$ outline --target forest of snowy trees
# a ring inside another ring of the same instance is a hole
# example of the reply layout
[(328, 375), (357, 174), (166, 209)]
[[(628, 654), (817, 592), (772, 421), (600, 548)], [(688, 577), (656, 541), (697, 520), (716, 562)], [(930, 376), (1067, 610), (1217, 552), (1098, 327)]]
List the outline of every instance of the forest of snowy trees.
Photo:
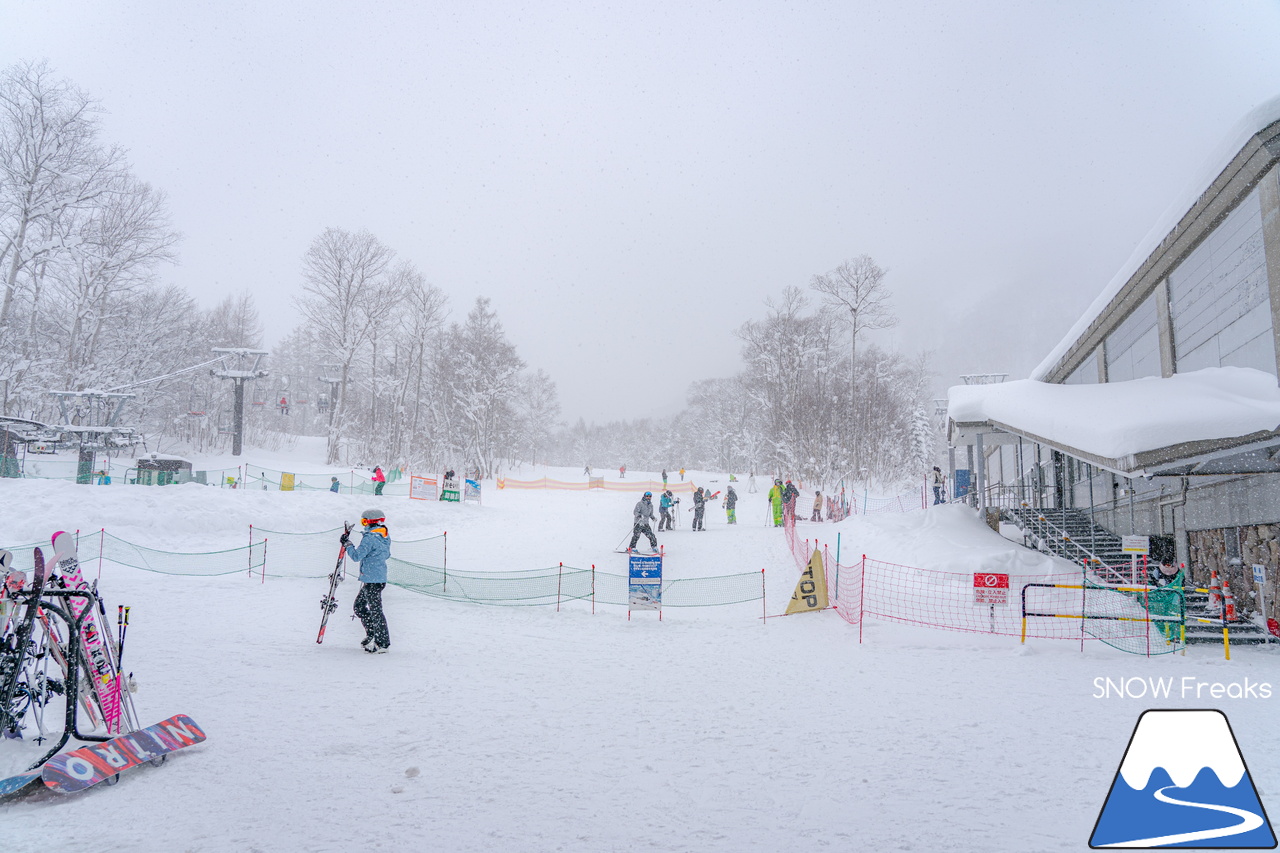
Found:
[(250, 384), (245, 440), (252, 446), (274, 446), (294, 435), (326, 436), (328, 463), (473, 468), (490, 475), (527, 463), (643, 468), (678, 467), (782, 473), (830, 484), (843, 479), (889, 483), (916, 477), (932, 460), (935, 437), (925, 406), (929, 388), (927, 363), (866, 344), (863, 334), (894, 323), (884, 271), (865, 254), (811, 280), (809, 288), (787, 287), (739, 330), (742, 369), (733, 377), (698, 381), (688, 388), (686, 409), (669, 419), (563, 425), (554, 378), (524, 363), (488, 300), (482, 297), (453, 319), (447, 293), (373, 234), (334, 227), (322, 231), (298, 260), (295, 304), (302, 322), (278, 342), (269, 342), (251, 294), (234, 295), (209, 308), (163, 278), (181, 247), (162, 192), (133, 174), (124, 152), (102, 138), (97, 102), (42, 63), (18, 63), (0, 74), (0, 327), (0, 404), (5, 415), (52, 423), (59, 419), (51, 391), (123, 391), (134, 394), (127, 419), (151, 440), (202, 452), (219, 449), (229, 441), (231, 388), (210, 373), (213, 347), (269, 348), (268, 377)]

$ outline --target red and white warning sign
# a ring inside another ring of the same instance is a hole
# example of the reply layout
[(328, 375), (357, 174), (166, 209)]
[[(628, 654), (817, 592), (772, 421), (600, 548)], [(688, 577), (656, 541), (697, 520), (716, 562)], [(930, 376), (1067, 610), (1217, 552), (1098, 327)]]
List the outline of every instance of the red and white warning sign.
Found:
[(974, 573), (973, 577), (974, 599), (974, 604), (1008, 606), (1009, 592), (1009, 575), (1000, 573)]

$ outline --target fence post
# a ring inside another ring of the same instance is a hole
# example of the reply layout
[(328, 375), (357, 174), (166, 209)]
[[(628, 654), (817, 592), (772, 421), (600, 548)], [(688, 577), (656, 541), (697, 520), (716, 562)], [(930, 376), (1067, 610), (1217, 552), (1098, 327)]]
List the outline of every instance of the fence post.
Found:
[(249, 540), (248, 563), (247, 571), (250, 578), (252, 574), (252, 565), (253, 535), (253, 526), (250, 522), (249, 527)]
[(865, 621), (865, 603), (866, 555), (863, 553), (861, 562), (860, 583), (859, 610), (859, 643), (863, 643), (863, 628)]
[(265, 570), (267, 558), (267, 538), (264, 536), (263, 560), (261, 578), (261, 583), (265, 585)]
[(557, 586), (557, 600), (556, 611), (559, 612), (560, 608), (562, 582), (563, 564), (562, 562), (559, 564)]
[(591, 587), (592, 609), (592, 614), (595, 615), (595, 600), (596, 596), (595, 583), (595, 578), (596, 574), (595, 569), (595, 564), (591, 564)]
[(443, 534), (444, 541), (443, 570), (443, 591), (447, 593), (447, 530)]
[(766, 584), (765, 581), (765, 570), (763, 567), (761, 570), (762, 596), (762, 624), (767, 624)]
[[(834, 586), (835, 592), (834, 600), (838, 602), (839, 594), (839, 560), (838, 556), (839, 550), (839, 543), (837, 549), (837, 556), (835, 564), (835, 582)], [(839, 540), (839, 534), (838, 536), (838, 542)], [(829, 557), (829, 550), (828, 555)]]
[(100, 530), (100, 547), (99, 556), (98, 579), (100, 582), (102, 567), (105, 533), (105, 527)]

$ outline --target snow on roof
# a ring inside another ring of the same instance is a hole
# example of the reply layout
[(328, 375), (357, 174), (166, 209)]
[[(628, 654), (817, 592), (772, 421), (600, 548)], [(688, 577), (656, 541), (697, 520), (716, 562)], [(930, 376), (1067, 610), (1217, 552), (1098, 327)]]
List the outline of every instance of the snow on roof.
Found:
[(1123, 266), (1064, 337), (1031, 373), (1030, 379), (1042, 380), (1105, 309), (1129, 280), (1255, 134), (1280, 119), (1280, 95), (1276, 95), (1248, 112), (1222, 140), (1206, 160), (1195, 177), (1164, 212), (1136, 248)]
[(1206, 369), (1165, 378), (1149, 378), (1101, 384), (1063, 385), (1028, 379), (998, 385), (950, 387), (948, 417), (956, 423), (993, 422), (1107, 459), (1115, 459), (1194, 441), (1233, 438), (1280, 429), (1280, 389), (1274, 376), (1251, 368), (1224, 367)]

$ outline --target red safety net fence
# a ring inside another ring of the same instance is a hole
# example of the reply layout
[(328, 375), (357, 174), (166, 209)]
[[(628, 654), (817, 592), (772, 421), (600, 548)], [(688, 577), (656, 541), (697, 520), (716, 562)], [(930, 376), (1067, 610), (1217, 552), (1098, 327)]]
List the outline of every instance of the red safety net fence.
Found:
[(977, 573), (945, 572), (901, 565), (866, 557), (850, 565), (832, 564), (829, 551), (824, 551), (833, 607), (848, 623), (860, 626), (869, 618), (954, 631), (1023, 637), (1023, 602), (1029, 615), (1025, 627), (1025, 637), (1079, 641), (1096, 639), (1126, 651), (1151, 654), (1170, 651), (1178, 645), (1175, 637), (1166, 637), (1139, 595), (1087, 582), (1081, 573), (1008, 574), (1003, 603), (991, 603), (991, 589), (975, 592)]

